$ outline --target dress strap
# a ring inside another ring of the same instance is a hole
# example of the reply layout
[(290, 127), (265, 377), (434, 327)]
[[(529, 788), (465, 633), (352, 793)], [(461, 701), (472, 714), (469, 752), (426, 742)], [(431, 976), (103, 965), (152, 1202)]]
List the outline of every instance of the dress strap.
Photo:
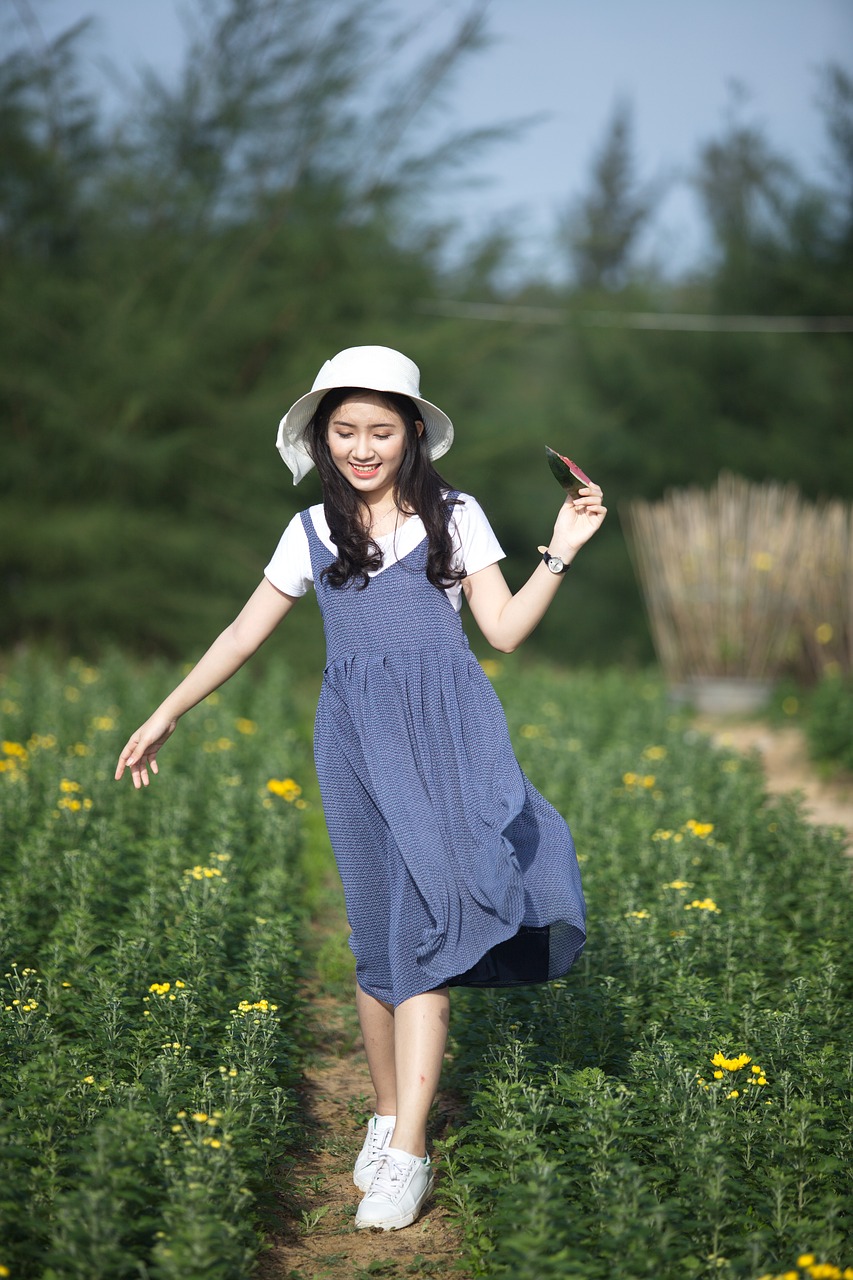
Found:
[(321, 569), (325, 567), (335, 559), (335, 554), (323, 542), (317, 533), (309, 508), (300, 512), (300, 518), (308, 540), (310, 556), (315, 579), (315, 586)]

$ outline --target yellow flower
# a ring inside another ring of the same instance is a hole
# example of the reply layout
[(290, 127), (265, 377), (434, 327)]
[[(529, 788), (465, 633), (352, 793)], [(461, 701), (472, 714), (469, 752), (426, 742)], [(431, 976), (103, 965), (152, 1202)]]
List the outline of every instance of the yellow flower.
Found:
[(207, 1113), (201, 1112), (197, 1112), (192, 1114), (191, 1119), (198, 1123), (203, 1123), (207, 1122), (208, 1118)]
[(493, 679), (499, 676), (501, 672), (501, 664), (495, 660), (486, 658), (480, 664), (484, 673), (489, 679)]
[(642, 786), (647, 789), (655, 787), (656, 779), (654, 775), (644, 775), (641, 780)]
[(94, 730), (104, 732), (111, 730), (115, 727), (115, 723), (114, 718), (108, 715), (93, 718), (91, 725)]
[(8, 756), (15, 757), (23, 761), (27, 760), (28, 754), (27, 749), (21, 744), (17, 742), (8, 740), (2, 741), (2, 750)]
[(0, 1264), (0, 1277), (10, 1277), (12, 1273), (11, 1272), (8, 1267), (3, 1264)]
[(684, 890), (692, 887), (692, 883), (677, 879), (662, 886), (663, 888), (667, 888), (679, 890)]
[(236, 718), (235, 727), (240, 734), (248, 736), (255, 734), (258, 728), (257, 723), (250, 719), (244, 717)]
[(653, 761), (660, 761), (667, 757), (667, 749), (663, 746), (647, 746), (642, 753), (644, 758)]
[(814, 636), (819, 645), (826, 645), (832, 640), (834, 633), (832, 625), (828, 623), (822, 623), (815, 629)]
[(723, 1072), (718, 1069), (714, 1071), (714, 1079), (723, 1079)]
[(283, 799), (288, 803), (292, 803), (302, 795), (302, 787), (291, 778), (286, 778), (281, 780), (274, 779), (270, 779), (267, 784), (267, 790)]
[(231, 1010), (232, 1013), (238, 1013), (243, 1016), (245, 1016), (250, 1013), (268, 1013), (277, 1011), (278, 1006), (270, 1002), (265, 998), (253, 1003), (243, 1000), (239, 1002), (237, 1009)]
[(727, 1098), (737, 1098), (740, 1096), (738, 1090), (732, 1090), (727, 1096)]
[(797, 1261), (796, 1265), (801, 1268), (805, 1268), (811, 1266), (815, 1261), (815, 1254), (803, 1254), (797, 1258)]
[(716, 904), (713, 899), (707, 898), (702, 900), (696, 900), (684, 906), (686, 910), (696, 909), (706, 911), (710, 913), (720, 913), (720, 909)]
[(711, 1059), (712, 1064), (725, 1070), (732, 1072), (739, 1070), (752, 1061), (750, 1055), (743, 1053), (732, 1059), (727, 1058), (718, 1050)]
[(650, 918), (650, 913), (645, 910), (641, 910), (637, 911), (630, 911), (625, 913), (625, 918), (645, 919)]
[(689, 819), (684, 825), (683, 830), (688, 831), (699, 838), (705, 838), (713, 832), (714, 828), (714, 823), (700, 823), (693, 819)]
[(184, 879), (200, 881), (205, 880), (220, 879), (225, 880), (222, 871), (218, 868), (214, 868), (206, 867), (198, 863), (195, 867), (186, 869), (182, 872)]
[(64, 793), (76, 793), (81, 790), (81, 786), (78, 782), (63, 778), (60, 782), (60, 790)]
[(622, 781), (625, 786), (630, 787), (636, 785), (638, 781), (638, 774), (631, 772), (625, 772), (622, 777)]

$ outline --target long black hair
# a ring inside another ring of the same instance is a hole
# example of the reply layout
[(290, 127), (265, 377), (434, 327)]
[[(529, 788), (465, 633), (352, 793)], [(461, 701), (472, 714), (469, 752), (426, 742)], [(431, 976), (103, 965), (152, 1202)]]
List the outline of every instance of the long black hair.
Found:
[(368, 570), (379, 570), (382, 564), (382, 551), (368, 532), (364, 518), (368, 513), (368, 504), (333, 463), (326, 434), (330, 419), (343, 402), (367, 393), (376, 396), (384, 406), (396, 412), (404, 423), (406, 436), (405, 453), (395, 480), (394, 497), (399, 510), (416, 513), (422, 520), (428, 536), (427, 577), (436, 587), (445, 588), (465, 577), (465, 570), (453, 568), (453, 541), (449, 526), (450, 513), (457, 499), (447, 496), (448, 485), (431, 464), (424, 432), (418, 433), (416, 423), (422, 419), (412, 399), (398, 393), (369, 391), (363, 387), (334, 388), (324, 396), (304, 432), (305, 444), (318, 470), (323, 487), (324, 511), (331, 537), (338, 550), (337, 559), (322, 572), (333, 587), (342, 587), (354, 580), (361, 589), (369, 583)]

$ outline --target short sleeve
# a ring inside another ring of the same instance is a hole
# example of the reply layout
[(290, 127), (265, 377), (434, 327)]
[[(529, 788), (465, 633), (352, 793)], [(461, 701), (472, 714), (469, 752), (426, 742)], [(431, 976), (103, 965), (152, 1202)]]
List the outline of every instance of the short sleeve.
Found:
[(471, 495), (459, 494), (460, 501), (454, 506), (452, 521), (455, 529), (457, 546), (453, 564), (464, 568), (466, 575), (470, 575), (504, 558), (505, 554), (480, 504)]
[(264, 574), (274, 587), (286, 594), (295, 597), (304, 596), (313, 585), (313, 576), (308, 539), (300, 516), (296, 514), (285, 530), (270, 561), (264, 570)]

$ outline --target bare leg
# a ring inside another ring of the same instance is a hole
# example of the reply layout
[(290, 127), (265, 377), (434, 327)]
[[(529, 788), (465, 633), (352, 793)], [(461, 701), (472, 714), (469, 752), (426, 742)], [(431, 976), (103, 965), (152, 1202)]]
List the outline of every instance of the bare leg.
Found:
[(437, 1092), (449, 1025), (449, 990), (444, 988), (413, 997), (396, 1007), (393, 1017), (396, 1072), (396, 1108), (397, 1121), (390, 1146), (422, 1158), (426, 1153), (426, 1124), (429, 1111)]
[(393, 1006), (383, 1003), (356, 986), (356, 1005), (371, 1077), (376, 1094), (376, 1112), (381, 1115), (395, 1116), (397, 1111), (395, 1056), (395, 1018)]

